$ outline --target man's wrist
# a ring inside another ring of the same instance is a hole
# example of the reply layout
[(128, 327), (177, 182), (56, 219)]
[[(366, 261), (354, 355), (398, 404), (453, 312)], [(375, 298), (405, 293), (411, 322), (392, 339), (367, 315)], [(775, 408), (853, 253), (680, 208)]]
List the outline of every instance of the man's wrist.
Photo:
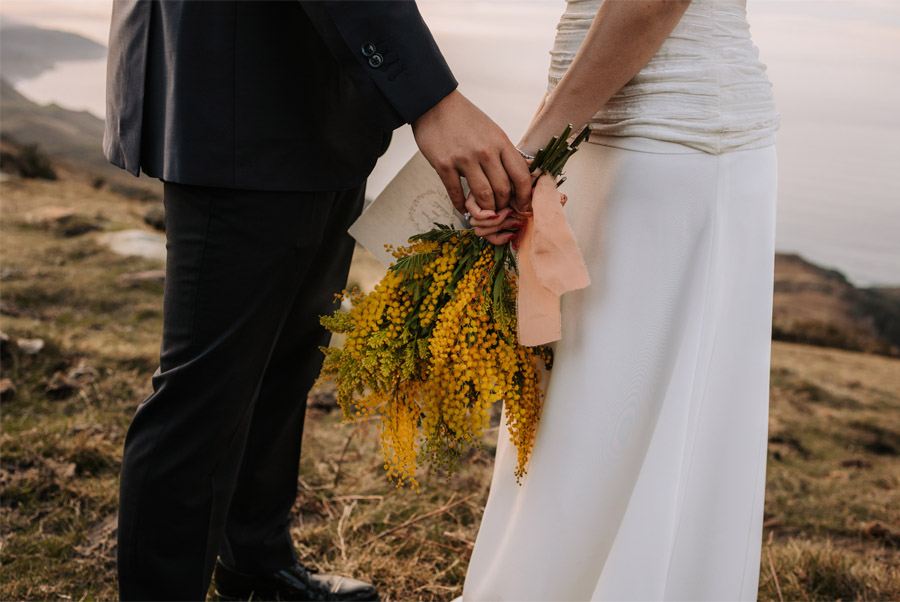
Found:
[(434, 111), (439, 109), (449, 103), (452, 103), (455, 97), (460, 94), (457, 88), (453, 89), (434, 104), (434, 105), (424, 112), (413, 121), (410, 124), (414, 129), (423, 122), (422, 121), (434, 115)]

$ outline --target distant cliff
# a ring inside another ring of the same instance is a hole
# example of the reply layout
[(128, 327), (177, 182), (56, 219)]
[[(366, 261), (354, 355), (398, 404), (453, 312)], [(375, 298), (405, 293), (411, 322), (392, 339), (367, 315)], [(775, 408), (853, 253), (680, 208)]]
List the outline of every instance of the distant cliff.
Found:
[(875, 353), (892, 356), (900, 356), (900, 288), (857, 288), (838, 271), (826, 269), (811, 263), (796, 254), (780, 254), (776, 257), (774, 294), (773, 339)]
[(18, 92), (12, 84), (5, 79), (0, 79), (0, 111), (2, 115), (0, 130), (3, 134), (23, 143), (37, 143), (48, 153), (63, 159), (72, 159), (91, 164), (102, 165), (106, 163), (103, 159), (101, 146), (104, 127), (103, 120), (86, 111), (76, 111), (60, 107), (54, 104), (46, 105), (39, 105)]
[(78, 60), (100, 59), (106, 55), (106, 47), (92, 40), (71, 32), (45, 29), (4, 19), (0, 21), (0, 70), (5, 78), (14, 82), (26, 78), (34, 77), (51, 68), (58, 62)]

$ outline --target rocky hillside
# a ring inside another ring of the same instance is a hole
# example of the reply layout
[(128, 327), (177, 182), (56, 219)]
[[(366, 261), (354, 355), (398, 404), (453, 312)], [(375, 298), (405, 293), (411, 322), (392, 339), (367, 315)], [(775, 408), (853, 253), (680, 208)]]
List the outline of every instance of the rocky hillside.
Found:
[(840, 272), (815, 265), (794, 254), (780, 254), (776, 257), (774, 295), (773, 336), (776, 340), (792, 341), (900, 357), (900, 288), (857, 288)]
[(158, 181), (146, 177), (135, 178), (108, 163), (102, 153), (103, 121), (87, 111), (73, 111), (54, 104), (39, 105), (17, 91), (9, 81), (0, 78), (0, 142), (16, 146), (36, 145), (56, 162), (70, 167), (72, 171), (86, 181), (102, 180), (118, 192), (128, 196), (145, 197), (159, 197), (161, 188)]

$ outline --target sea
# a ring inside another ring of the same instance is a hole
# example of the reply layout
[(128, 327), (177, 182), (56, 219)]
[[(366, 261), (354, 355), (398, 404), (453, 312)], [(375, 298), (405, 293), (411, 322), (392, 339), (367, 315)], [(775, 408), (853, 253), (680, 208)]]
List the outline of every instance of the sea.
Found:
[[(774, 88), (782, 125), (778, 133), (779, 193), (776, 233), (778, 250), (798, 253), (818, 264), (841, 271), (857, 286), (900, 285), (900, 2), (892, 0), (748, 0), (751, 31)], [(546, 86), (546, 74), (557, 21), (564, 9), (564, 0), (420, 0), (419, 8), (461, 85), (458, 89), (501, 125), (515, 142), (526, 127)], [(36, 101), (86, 110), (103, 117), (105, 65), (103, 60), (62, 62), (37, 77), (15, 83), (19, 91)], [(41, 26), (69, 30), (106, 43), (110, 3), (104, 0), (4, 0), (0, 13)], [(391, 145), (368, 181), (368, 195), (373, 198), (416, 150), (409, 126), (396, 131)]]

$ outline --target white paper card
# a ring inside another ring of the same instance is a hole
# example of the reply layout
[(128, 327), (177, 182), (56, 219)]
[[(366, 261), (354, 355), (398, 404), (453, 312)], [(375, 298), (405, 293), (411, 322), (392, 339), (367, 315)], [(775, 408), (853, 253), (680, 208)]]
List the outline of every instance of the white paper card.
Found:
[(349, 233), (380, 261), (387, 266), (395, 260), (384, 248), (385, 243), (396, 247), (408, 244), (409, 237), (434, 228), (434, 223), (451, 224), (458, 228), (466, 228), (463, 217), (454, 209), (441, 179), (421, 153), (417, 151), (349, 229)]

